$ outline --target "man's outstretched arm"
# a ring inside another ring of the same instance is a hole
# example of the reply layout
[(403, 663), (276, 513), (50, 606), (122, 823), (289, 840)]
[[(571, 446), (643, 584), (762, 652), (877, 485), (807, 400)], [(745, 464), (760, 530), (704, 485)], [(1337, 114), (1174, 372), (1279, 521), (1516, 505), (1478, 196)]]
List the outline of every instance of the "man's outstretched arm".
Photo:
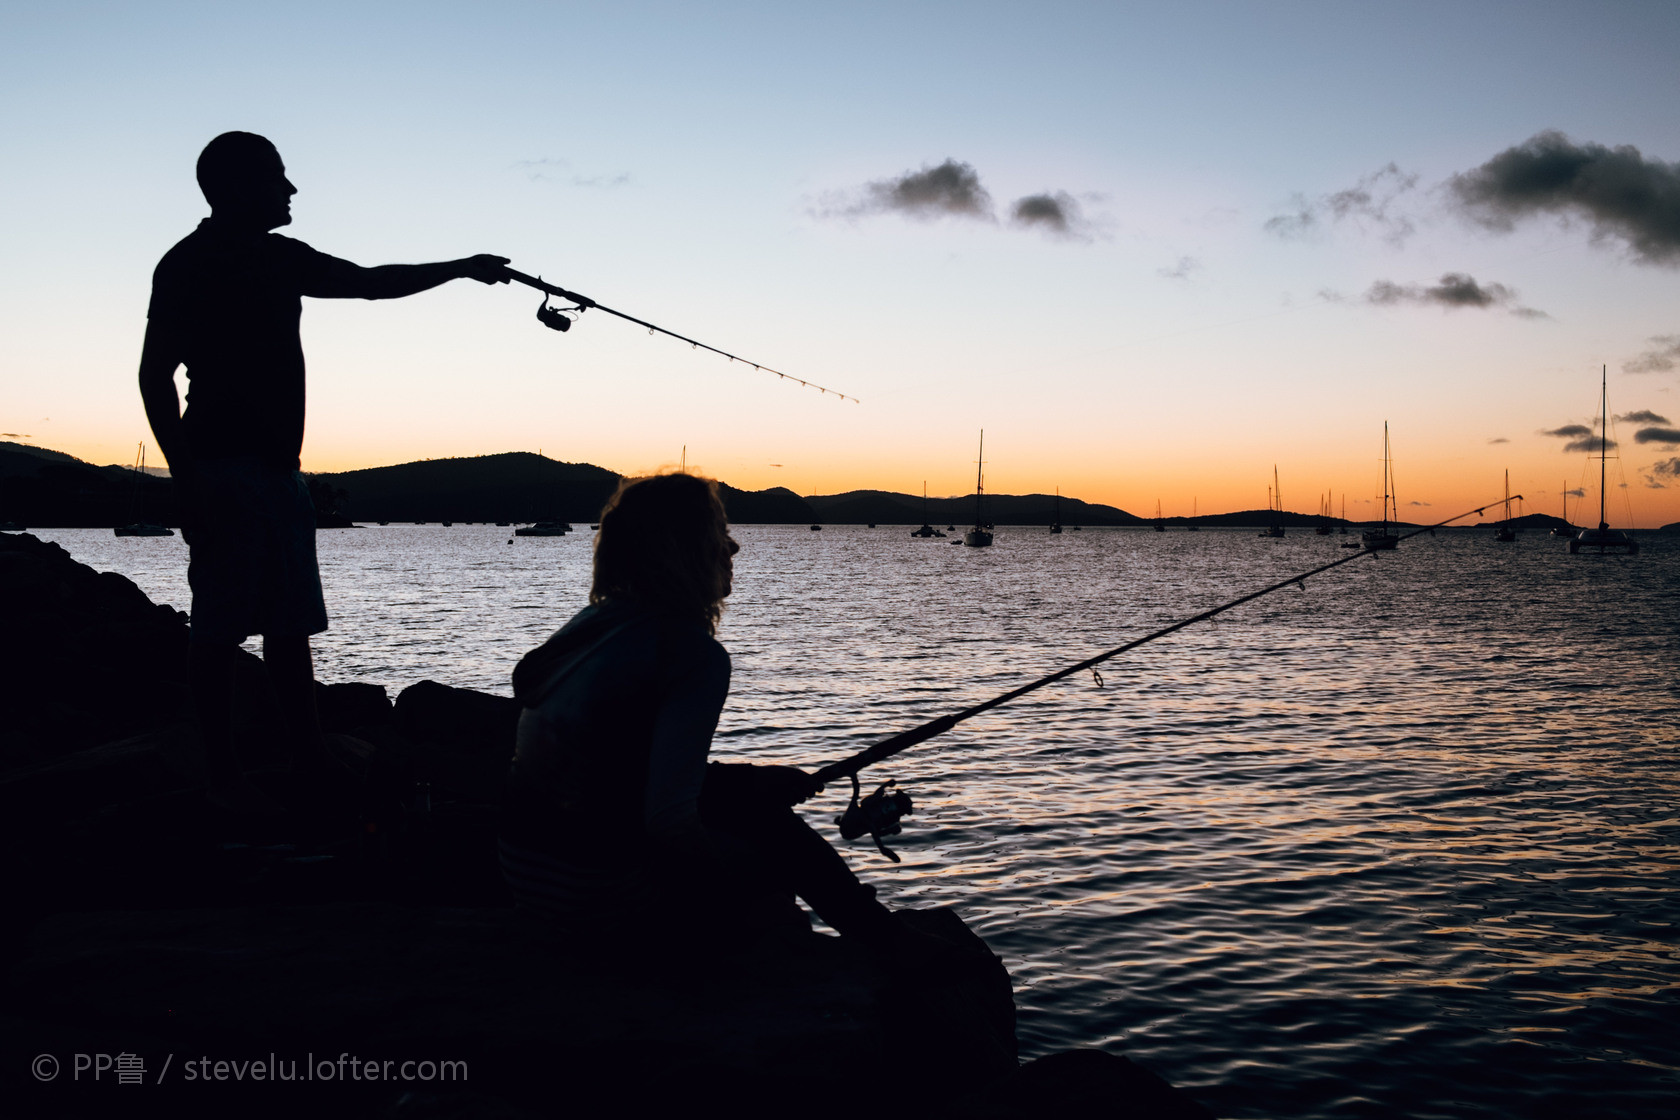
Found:
[(487, 253), (452, 261), (407, 265), (383, 265), (369, 268), (335, 260), (332, 268), (315, 282), (306, 287), (303, 294), (318, 298), (344, 298), (385, 299), (400, 298), (428, 290), (454, 279), (469, 278), (488, 284), (509, 282), (505, 269), (509, 259)]

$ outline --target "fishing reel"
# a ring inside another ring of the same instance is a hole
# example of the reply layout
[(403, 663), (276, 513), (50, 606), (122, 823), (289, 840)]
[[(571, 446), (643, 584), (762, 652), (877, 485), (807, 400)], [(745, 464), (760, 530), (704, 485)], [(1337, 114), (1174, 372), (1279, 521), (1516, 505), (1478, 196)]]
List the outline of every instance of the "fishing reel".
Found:
[(536, 316), (541, 323), (551, 329), (563, 332), (568, 331), (574, 321), (566, 312), (580, 312), (585, 309), (581, 306), (565, 307), (550, 306), (549, 297), (546, 293), (542, 305), (537, 309)]
[(851, 777), (852, 785), (851, 800), (843, 814), (835, 819), (844, 839), (852, 840), (866, 833), (870, 835), (877, 849), (894, 863), (900, 862), (900, 857), (884, 844), (882, 837), (899, 834), (901, 830), (900, 818), (913, 812), (912, 801), (908, 794), (893, 787), (891, 779), (882, 783), (874, 792), (860, 799), (861, 788), (855, 772)]

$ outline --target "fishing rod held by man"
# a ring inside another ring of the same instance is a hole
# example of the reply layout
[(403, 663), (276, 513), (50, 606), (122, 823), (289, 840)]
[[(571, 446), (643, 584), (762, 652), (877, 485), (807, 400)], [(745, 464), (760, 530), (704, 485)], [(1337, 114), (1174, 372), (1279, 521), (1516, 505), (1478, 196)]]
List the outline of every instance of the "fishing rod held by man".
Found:
[[(804, 387), (818, 389), (822, 394), (834, 396), (843, 401), (859, 402), (858, 398), (832, 390), (807, 380), (741, 357), (603, 305), (583, 295), (546, 282), (539, 277), (508, 267), (504, 269), (507, 278), (537, 289), (546, 295), (536, 314), (540, 322), (552, 329), (563, 332), (568, 331), (575, 320), (574, 316), (591, 309), (596, 309), (657, 332), (750, 366), (756, 370), (774, 374), (780, 379), (792, 381)], [(553, 307), (547, 297), (571, 301), (572, 307)]]

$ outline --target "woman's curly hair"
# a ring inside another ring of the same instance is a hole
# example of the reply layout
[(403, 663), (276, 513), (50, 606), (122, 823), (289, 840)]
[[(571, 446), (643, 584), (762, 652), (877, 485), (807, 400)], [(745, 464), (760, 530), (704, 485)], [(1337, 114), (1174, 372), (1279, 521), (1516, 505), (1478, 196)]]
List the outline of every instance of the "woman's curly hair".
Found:
[(729, 587), (729, 559), (732, 552), (726, 513), (715, 480), (687, 473), (675, 472), (622, 480), (604, 506), (594, 547), (593, 578), (589, 601), (596, 604), (608, 598), (633, 600), (659, 612), (694, 619), (715, 633)]

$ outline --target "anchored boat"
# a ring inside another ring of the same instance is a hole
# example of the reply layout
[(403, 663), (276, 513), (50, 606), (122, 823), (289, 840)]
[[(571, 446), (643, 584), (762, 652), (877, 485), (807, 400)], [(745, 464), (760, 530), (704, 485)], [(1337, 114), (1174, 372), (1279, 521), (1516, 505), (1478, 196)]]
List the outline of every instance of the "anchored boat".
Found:
[(983, 515), (983, 430), (980, 431), (980, 457), (977, 462), (976, 514), (974, 528), (964, 533), (963, 544), (972, 547), (985, 547), (993, 544), (993, 533), (988, 530)]
[(1389, 530), (1389, 513), (1391, 501), (1394, 509), (1394, 521), (1398, 521), (1397, 497), (1392, 494), (1392, 464), (1388, 426), (1386, 420), (1384, 424), (1383, 497), (1382, 524), (1379, 529), (1367, 529), (1361, 533), (1361, 547), (1368, 550), (1392, 550), (1397, 547), (1399, 536)]
[(1601, 475), (1600, 496), (1601, 500), (1600, 521), (1596, 529), (1583, 529), (1569, 544), (1569, 553), (1575, 554), (1585, 547), (1599, 552), (1618, 551), (1632, 555), (1638, 553), (1638, 542), (1625, 532), (1609, 528), (1605, 517), (1606, 469), (1608, 450), (1607, 365), (1601, 369), (1601, 452), (1598, 457), (1601, 463)]

